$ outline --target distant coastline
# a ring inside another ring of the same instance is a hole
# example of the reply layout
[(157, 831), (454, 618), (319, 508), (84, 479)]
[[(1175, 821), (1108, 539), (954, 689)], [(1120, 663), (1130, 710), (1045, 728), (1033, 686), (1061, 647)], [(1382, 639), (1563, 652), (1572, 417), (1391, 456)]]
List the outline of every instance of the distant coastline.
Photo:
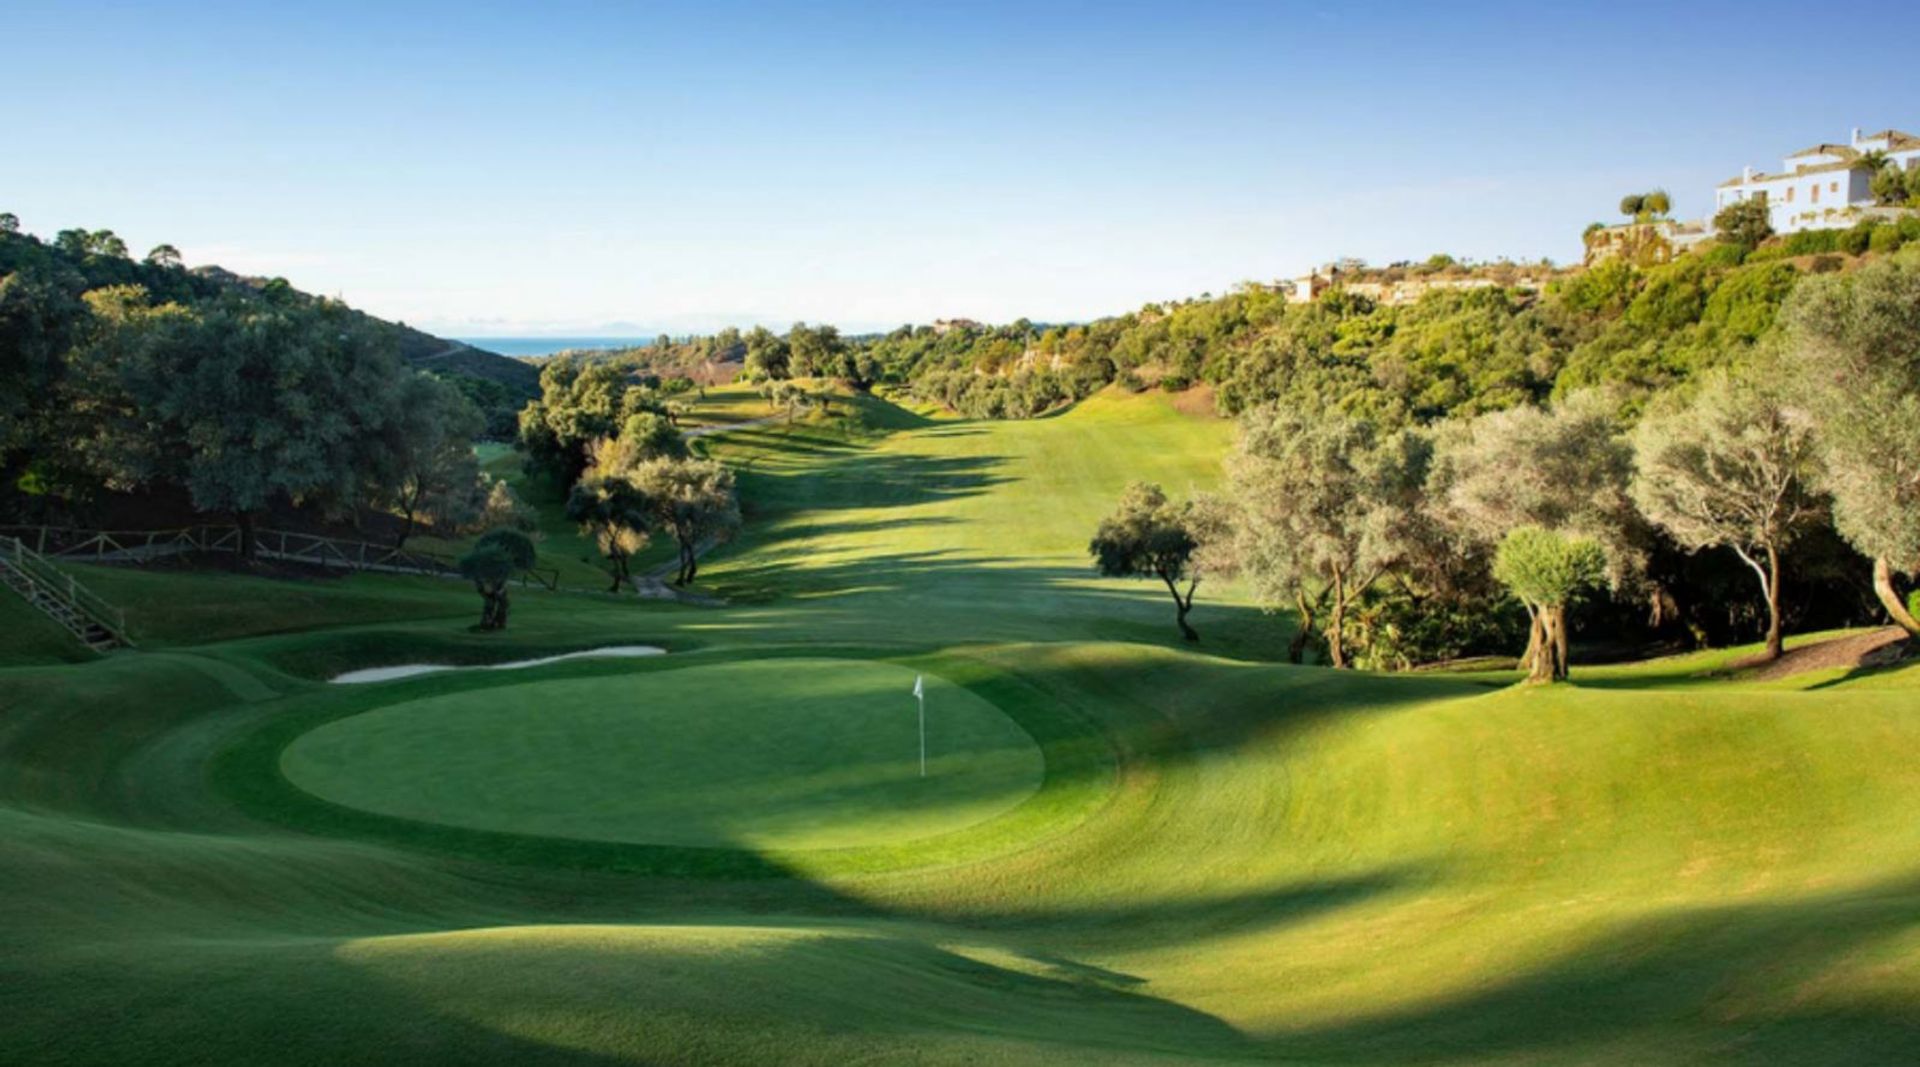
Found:
[(455, 339), (483, 350), (516, 357), (545, 356), (572, 349), (598, 349), (632, 347), (651, 343), (652, 337), (577, 336), (573, 337), (460, 337)]

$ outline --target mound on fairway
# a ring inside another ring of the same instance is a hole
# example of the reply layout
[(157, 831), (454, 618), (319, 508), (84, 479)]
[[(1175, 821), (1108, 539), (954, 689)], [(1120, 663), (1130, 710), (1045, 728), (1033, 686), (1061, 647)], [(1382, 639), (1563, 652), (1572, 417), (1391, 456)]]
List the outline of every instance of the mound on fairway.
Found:
[(1044, 761), (1032, 739), (990, 703), (957, 686), (927, 678), (929, 767), (920, 777), (917, 714), (911, 694), (915, 671), (885, 663), (818, 659), (782, 659), (497, 687), (394, 704), (327, 724), (296, 739), (282, 755), (282, 770), (296, 786), (333, 803), (392, 816), (475, 829), (622, 843), (790, 850), (889, 844), (952, 832), (1010, 810), (1038, 790)]

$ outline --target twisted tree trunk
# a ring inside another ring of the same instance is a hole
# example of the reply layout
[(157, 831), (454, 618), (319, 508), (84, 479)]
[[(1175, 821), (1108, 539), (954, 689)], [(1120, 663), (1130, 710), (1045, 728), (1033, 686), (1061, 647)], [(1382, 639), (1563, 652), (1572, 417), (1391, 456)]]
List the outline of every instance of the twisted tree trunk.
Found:
[(1302, 663), (1305, 649), (1310, 640), (1314, 625), (1315, 616), (1320, 600), (1309, 602), (1303, 590), (1295, 594), (1298, 617), (1298, 628), (1288, 647), (1288, 661), (1296, 665)]
[(1873, 584), (1875, 593), (1895, 624), (1906, 630), (1910, 636), (1920, 638), (1920, 623), (1902, 602), (1894, 585), (1893, 567), (1886, 558), (1875, 558)]
[(1191, 581), (1183, 598), (1174, 576), (1163, 571), (1160, 575), (1167, 587), (1176, 607), (1176, 623), (1185, 641), (1198, 643), (1200, 636), (1187, 621), (1198, 579)]
[(1528, 684), (1549, 684), (1566, 679), (1569, 675), (1569, 649), (1565, 604), (1526, 604), (1531, 618), (1529, 646), (1521, 662), (1526, 671)]
[(1348, 593), (1344, 572), (1336, 567), (1331, 585), (1333, 596), (1333, 603), (1326, 630), (1331, 667), (1344, 670), (1348, 666), (1344, 642), (1344, 630), (1348, 601)]
[(1777, 550), (1771, 545), (1763, 546), (1764, 562), (1741, 546), (1733, 545), (1734, 550), (1755, 573), (1761, 586), (1769, 616), (1764, 660), (1776, 660), (1783, 654), (1783, 635), (1779, 588), (1781, 567)]

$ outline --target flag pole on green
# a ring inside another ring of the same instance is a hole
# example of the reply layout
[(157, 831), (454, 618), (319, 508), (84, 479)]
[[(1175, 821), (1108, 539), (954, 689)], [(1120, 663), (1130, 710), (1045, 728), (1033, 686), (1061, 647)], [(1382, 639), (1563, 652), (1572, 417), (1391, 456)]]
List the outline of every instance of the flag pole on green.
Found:
[(913, 694), (918, 704), (919, 714), (920, 768), (920, 776), (924, 778), (926, 774), (926, 734), (924, 692), (923, 676), (917, 674), (913, 690)]

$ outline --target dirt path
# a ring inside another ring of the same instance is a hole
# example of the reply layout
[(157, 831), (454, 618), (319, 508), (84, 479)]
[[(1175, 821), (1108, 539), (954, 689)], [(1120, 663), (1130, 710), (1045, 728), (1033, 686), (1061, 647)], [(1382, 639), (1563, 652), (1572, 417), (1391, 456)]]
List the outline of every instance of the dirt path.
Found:
[(1758, 666), (1744, 677), (1759, 680), (1770, 680), (1821, 669), (1871, 667), (1897, 661), (1906, 650), (1899, 647), (1907, 636), (1899, 627), (1887, 627), (1882, 629), (1788, 648), (1779, 660)]

